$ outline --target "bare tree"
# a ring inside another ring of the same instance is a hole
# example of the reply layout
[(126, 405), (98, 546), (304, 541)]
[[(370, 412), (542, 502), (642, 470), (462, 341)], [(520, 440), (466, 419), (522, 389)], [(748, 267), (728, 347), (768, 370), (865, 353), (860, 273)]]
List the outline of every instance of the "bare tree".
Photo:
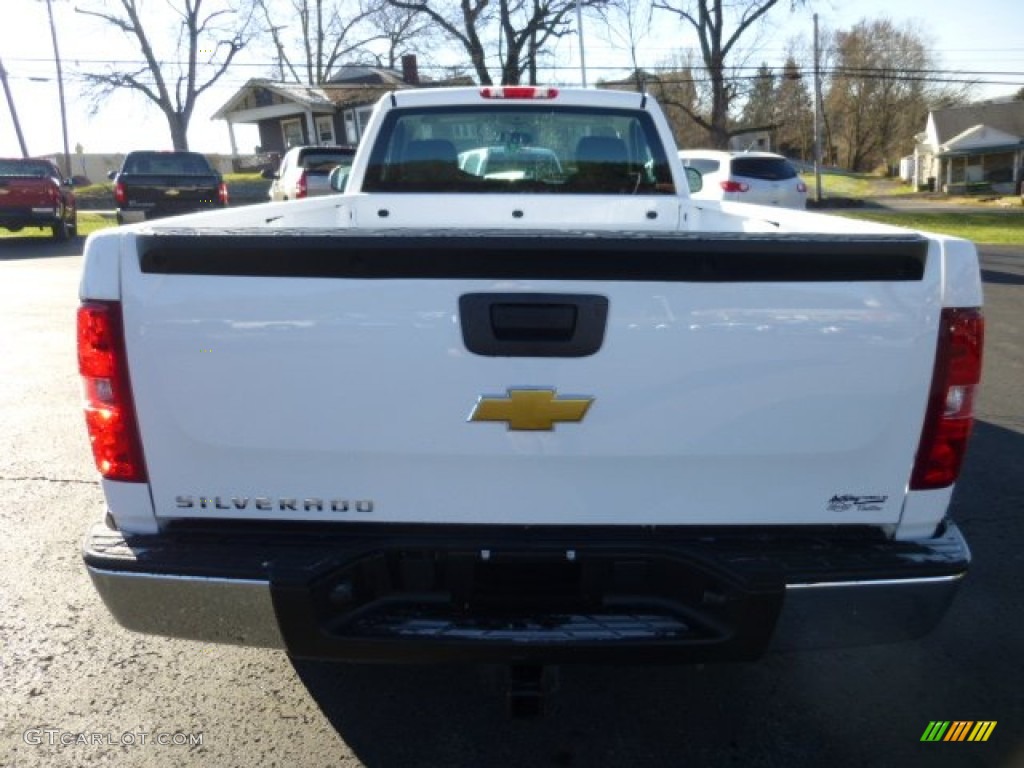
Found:
[(636, 86), (638, 91), (643, 89), (644, 85), (639, 78), (641, 71), (639, 56), (639, 49), (652, 31), (651, 22), (652, 8), (650, 0), (609, 0), (606, 5), (598, 9), (598, 14), (604, 23), (603, 28), (605, 38), (615, 48), (628, 48), (631, 68), (637, 78)]
[[(525, 77), (531, 84), (536, 82), (539, 58), (553, 41), (571, 33), (571, 19), (576, 7), (575, 0), (497, 0), (497, 8), (488, 0), (386, 0), (393, 6), (421, 14), (437, 25), (446, 35), (463, 47), (481, 84), (490, 85), (495, 83), (488, 65), (489, 51), (483, 40), (491, 38), (492, 24), (497, 26), (499, 43), (498, 58), (501, 84), (520, 84)], [(607, 0), (582, 0), (581, 7), (599, 7)]]
[(646, 81), (646, 89), (658, 100), (672, 128), (676, 144), (681, 148), (690, 148), (703, 146), (706, 142), (706, 130), (693, 119), (692, 115), (702, 113), (704, 109), (704, 100), (700, 78), (694, 73), (692, 53), (660, 66), (657, 75), (653, 75)]
[(77, 9), (76, 12), (98, 19), (122, 32), (137, 44), (144, 60), (132, 69), (110, 67), (107, 72), (81, 74), (93, 94), (95, 104), (99, 105), (104, 97), (121, 90), (133, 91), (142, 95), (160, 109), (167, 121), (174, 150), (188, 150), (188, 126), (198, 99), (225, 74), (235, 57), (246, 46), (248, 18), (237, 14), (227, 2), (215, 0), (167, 0), (167, 7), (173, 15), (176, 36), (172, 35), (173, 47), (170, 53), (157, 51), (151, 29), (159, 25), (160, 21), (143, 9), (154, 9), (144, 0), (106, 0)]
[(794, 57), (790, 55), (785, 62), (780, 80), (776, 90), (775, 100), (777, 129), (776, 140), (778, 151), (790, 157), (796, 157), (805, 161), (813, 159), (813, 100), (804, 74), (798, 66)]
[(740, 118), (740, 126), (745, 130), (750, 131), (775, 129), (776, 111), (777, 87), (775, 74), (766, 63), (762, 63), (755, 76)]
[[(674, 14), (697, 33), (702, 61), (710, 86), (710, 110), (707, 116), (695, 113), (689, 116), (706, 129), (712, 146), (725, 148), (732, 133), (729, 122), (730, 109), (737, 94), (736, 82), (728, 76), (728, 63), (740, 39), (752, 31), (781, 0), (742, 0), (738, 3), (727, 0), (655, 0), (653, 8)], [(790, 0), (791, 8), (804, 0)]]
[(396, 7), (382, 1), (368, 20), (370, 27), (376, 32), (375, 38), (380, 42), (373, 46), (373, 56), (380, 65), (393, 69), (397, 67), (403, 55), (415, 52), (419, 58), (429, 60), (429, 55), (424, 56), (421, 52), (430, 50), (434, 47), (433, 43), (438, 38), (436, 25), (427, 17), (415, 11)]
[(490, 0), (458, 0), (458, 6), (454, 8), (442, 6), (443, 0), (434, 0), (437, 4), (431, 5), (432, 0), (388, 0), (389, 4), (396, 8), (406, 10), (422, 15), (438, 26), (444, 34), (461, 45), (466, 52), (481, 84), (492, 85), (493, 81), (488, 70), (486, 49), (479, 34), (491, 23), (493, 16)]
[(344, 0), (256, 0), (254, 7), (264, 32), (269, 36), (275, 50), (279, 78), (313, 86), (326, 82), (335, 68), (346, 59), (366, 60), (371, 57), (369, 46), (373, 42), (387, 40), (387, 31), (375, 27), (374, 18), (380, 11), (382, 5), (375, 0), (357, 0), (351, 3)]
[(835, 57), (825, 102), (839, 163), (850, 170), (869, 171), (883, 164), (893, 164), (898, 157), (913, 148), (915, 134), (923, 129), (932, 97), (938, 95), (942, 88), (929, 83), (928, 72), (934, 70), (934, 62), (923, 37), (910, 26), (898, 27), (889, 20), (863, 20), (849, 30), (835, 32)]

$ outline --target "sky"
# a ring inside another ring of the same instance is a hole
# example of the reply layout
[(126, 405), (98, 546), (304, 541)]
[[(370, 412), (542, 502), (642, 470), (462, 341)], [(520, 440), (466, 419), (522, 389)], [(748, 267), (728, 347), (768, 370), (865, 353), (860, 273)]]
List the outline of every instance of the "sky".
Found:
[[(1012, 94), (1024, 86), (1024, 1), (1012, 0), (810, 0), (793, 13), (784, 0), (769, 14), (767, 26), (754, 38), (741, 42), (752, 67), (764, 62), (777, 67), (784, 61), (787, 43), (796, 36), (811, 37), (813, 11), (818, 13), (821, 29), (846, 29), (862, 19), (888, 18), (899, 24), (914, 23), (925, 39), (931, 41), (941, 68), (1006, 74), (980, 75), (977, 79), (1000, 82), (976, 89), (976, 98), (992, 98)], [(106, 61), (138, 60), (141, 56), (124, 35), (75, 13), (73, 0), (52, 0), (59, 47), (63, 62), (70, 152), (106, 153), (171, 148), (170, 136), (163, 114), (139, 95), (121, 94), (94, 106), (84, 95), (76, 73), (102, 67)], [(0, 0), (0, 53), (30, 155), (61, 152), (62, 140), (56, 72), (45, 1), (39, 0)], [(238, 66), (200, 99), (189, 132), (191, 149), (211, 153), (229, 153), (230, 145), (226, 123), (209, 119), (248, 78), (272, 76), (267, 56), (251, 50), (237, 58)], [(614, 45), (598, 20), (584, 18), (584, 40), (588, 82), (626, 75), (629, 60), (621, 46)], [(657, 66), (695, 41), (683, 35), (671, 18), (661, 14), (654, 26), (658, 33), (644, 39), (641, 65)], [(576, 37), (562, 41), (553, 58), (558, 67), (548, 72), (547, 81), (575, 86), (581, 81)], [(7, 102), (0, 96), (0, 156), (20, 156), (20, 150)], [(239, 152), (252, 152), (259, 141), (254, 127), (237, 126), (236, 135)], [(166, 8), (166, 0), (146, 0), (147, 9)], [(459, 59), (457, 49), (448, 52), (450, 62)]]

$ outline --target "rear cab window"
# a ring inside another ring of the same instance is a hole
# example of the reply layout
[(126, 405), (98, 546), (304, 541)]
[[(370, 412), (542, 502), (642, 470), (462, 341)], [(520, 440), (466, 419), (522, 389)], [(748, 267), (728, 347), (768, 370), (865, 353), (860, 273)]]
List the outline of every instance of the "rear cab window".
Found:
[(519, 105), (510, 106), (473, 106), (394, 109), (387, 115), (371, 154), (362, 189), (368, 192), (514, 193), (518, 192), (596, 194), (675, 194), (666, 154), (651, 116), (643, 111)]
[(741, 157), (732, 158), (732, 175), (761, 180), (777, 181), (795, 178), (798, 174), (794, 166), (784, 158), (766, 157)]
[(136, 152), (129, 154), (125, 161), (123, 171), (127, 174), (147, 174), (189, 176), (205, 176), (218, 175), (204, 155), (196, 153), (179, 152)]
[(23, 178), (59, 178), (59, 174), (55, 167), (44, 161), (18, 160), (0, 160), (0, 176), (6, 177)]
[(355, 150), (341, 150), (307, 149), (300, 154), (297, 165), (312, 173), (329, 174), (331, 170), (340, 165), (350, 168)]

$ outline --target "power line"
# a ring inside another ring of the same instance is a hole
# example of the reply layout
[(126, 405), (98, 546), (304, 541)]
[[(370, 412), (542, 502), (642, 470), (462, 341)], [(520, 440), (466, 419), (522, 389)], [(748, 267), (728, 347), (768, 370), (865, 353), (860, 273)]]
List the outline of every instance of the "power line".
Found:
[[(881, 77), (910, 80), (918, 79), (939, 80), (955, 77), (983, 77), (1024, 78), (1024, 70), (915, 69), (910, 68), (842, 66), (838, 65), (822, 69), (826, 75), (848, 77)], [(667, 64), (641, 67), (645, 72), (677, 72), (686, 70), (694, 72), (711, 72), (711, 68), (696, 64), (683, 67)], [(759, 79), (764, 76), (759, 73), (760, 67), (745, 66), (725, 67), (730, 77), (737, 79)], [(444, 74), (460, 67), (448, 65), (420, 65), (420, 71), (440, 73)], [(630, 69), (629, 65), (588, 66), (588, 70), (611, 72), (619, 72)], [(46, 81), (50, 77), (27, 74), (15, 74), (9, 71), (8, 76), (13, 80)], [(563, 65), (551, 64), (538, 67), (547, 71), (574, 71), (579, 68), (575, 65)], [(236, 66), (258, 67), (268, 70), (274, 65), (266, 64), (240, 64)], [(108, 63), (142, 66), (144, 62), (112, 61)], [(782, 79), (784, 75), (782, 69), (770, 71), (772, 76)], [(79, 72), (77, 77), (84, 79), (99, 73)], [(283, 82), (269, 77), (265, 79), (271, 82)], [(235, 78), (234, 82), (245, 82)], [(741, 74), (745, 72), (752, 72), (755, 74)], [(470, 67), (461, 67), (468, 71)]]
[[(1024, 77), (1024, 70), (985, 69), (981, 70), (958, 68), (900, 68), (900, 71), (912, 74), (924, 74), (973, 76)], [(149, 64), (145, 60), (128, 58), (110, 59), (91, 59), (75, 58), (74, 63), (80, 67), (87, 65), (107, 65), (145, 67)], [(894, 67), (834, 65), (832, 69), (836, 71), (842, 70), (859, 73), (892, 72)], [(232, 68), (261, 68), (269, 70), (277, 66), (276, 58), (257, 61), (236, 61), (232, 63)], [(7, 57), (7, 62), (37, 63), (48, 67), (53, 62), (53, 58), (35, 57)], [(422, 71), (448, 71), (453, 65), (441, 65), (422, 64), (418, 67)], [(647, 71), (667, 71), (678, 70), (678, 66), (670, 64), (663, 64), (643, 67)], [(629, 67), (616, 65), (588, 65), (588, 69), (610, 71), (618, 71)], [(762, 65), (737, 65), (726, 68), (731, 71), (759, 71)], [(575, 65), (546, 65), (544, 69), (559, 70), (569, 70), (579, 68)], [(686, 68), (693, 70), (709, 71), (708, 67), (695, 63)], [(185, 66), (188, 61), (165, 61), (166, 65)], [(219, 65), (213, 63), (207, 64), (200, 63), (200, 67), (214, 67)]]

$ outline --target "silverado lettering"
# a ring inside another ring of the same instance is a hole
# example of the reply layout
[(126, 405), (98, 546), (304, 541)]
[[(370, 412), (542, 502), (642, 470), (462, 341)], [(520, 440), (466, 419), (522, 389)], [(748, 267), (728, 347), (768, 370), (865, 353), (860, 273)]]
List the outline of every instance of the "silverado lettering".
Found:
[(368, 514), (373, 511), (374, 504), (372, 500), (358, 500), (307, 498), (303, 499), (293, 498), (274, 499), (265, 497), (234, 497), (177, 495), (175, 499), (176, 508), (184, 509), (244, 510), (248, 508), (251, 500), (254, 508), (265, 510), (277, 509), (282, 511), (287, 510), (296, 511), (300, 506), (303, 511), (323, 511), (327, 509), (334, 512), (343, 512), (354, 511)]

